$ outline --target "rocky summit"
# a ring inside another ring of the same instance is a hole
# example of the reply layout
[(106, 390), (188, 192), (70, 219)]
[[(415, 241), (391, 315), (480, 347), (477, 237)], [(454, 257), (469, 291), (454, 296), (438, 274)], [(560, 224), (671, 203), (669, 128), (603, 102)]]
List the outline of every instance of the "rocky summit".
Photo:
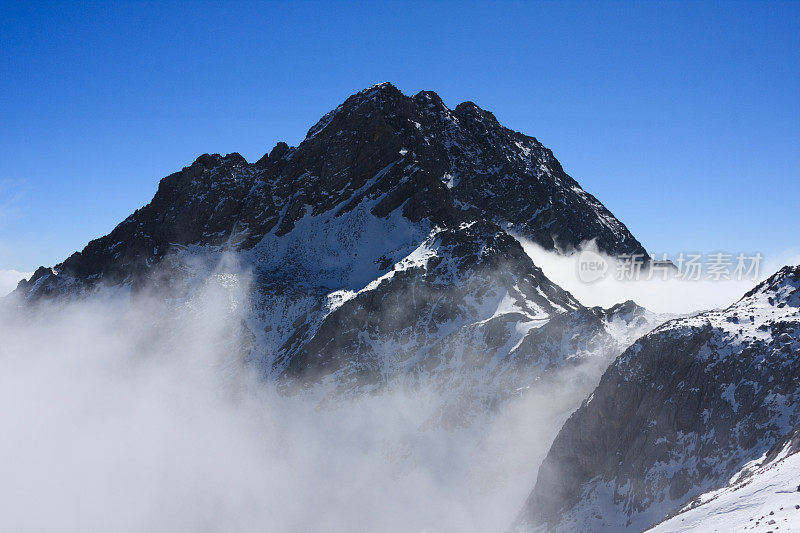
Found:
[[(489, 222), (550, 249), (569, 251), (587, 241), (594, 241), (600, 250), (610, 253), (645, 253), (643, 248), (622, 223), (565, 173), (551, 152), (532, 137), (504, 128), (491, 113), (468, 101), (450, 110), (434, 92), (423, 91), (410, 98), (387, 82), (356, 93), (314, 125), (298, 148), (281, 143), (252, 165), (238, 154), (200, 156), (193, 164), (163, 179), (153, 200), (120, 223), (109, 235), (90, 242), (88, 246), (54, 268), (56, 275), (116, 283), (137, 277), (174, 249), (194, 245), (249, 251), (265, 241), (292, 241), (294, 235), (340, 226), (338, 222), (354, 218), (384, 227), (384, 236), (401, 245), (394, 249), (387, 243), (371, 247), (367, 256), (355, 255), (360, 226), (350, 227), (350, 236), (330, 236), (331, 244), (340, 245), (339, 256), (351, 255), (347, 269), (357, 269), (370, 278), (386, 271), (408, 250), (405, 241), (421, 242), (432, 227), (451, 228), (478, 220)], [(59, 284), (54, 281), (37, 285), (37, 290), (54, 289)], [(394, 229), (404, 235), (389, 234)]]

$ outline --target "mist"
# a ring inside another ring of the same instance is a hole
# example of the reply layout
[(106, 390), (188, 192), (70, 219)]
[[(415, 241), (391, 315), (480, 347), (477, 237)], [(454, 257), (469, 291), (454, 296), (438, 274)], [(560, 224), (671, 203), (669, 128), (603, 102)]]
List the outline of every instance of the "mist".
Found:
[[(0, 400), (5, 407), (0, 413), (0, 473), (6, 481), (0, 489), (0, 530), (25, 532), (146, 531), (297, 531), (478, 532), (507, 531), (534, 485), (538, 468), (562, 423), (591, 391), (610, 360), (606, 354), (549, 373), (518, 391), (511, 399), (456, 426), (436, 423), (452, 396), (434, 378), (392, 383), (373, 394), (341, 396), (321, 385), (288, 394), (248, 359), (252, 337), (244, 325), (251, 310), (252, 277), (228, 257), (214, 264), (199, 260), (188, 267), (196, 276), (179, 298), (155, 287), (134, 292), (124, 288), (100, 290), (78, 299), (23, 307), (11, 297), (0, 302)], [(608, 306), (630, 298), (656, 312), (677, 313), (728, 306), (756, 282), (619, 282), (609, 279), (586, 285), (578, 280), (575, 258), (558, 256), (524, 241), (523, 247), (548, 277), (574, 294), (583, 304)]]
[[(583, 305), (607, 307), (626, 300), (632, 300), (651, 311), (659, 313), (685, 314), (727, 307), (736, 301), (760, 281), (768, 277), (785, 265), (800, 263), (800, 252), (788, 251), (763, 258), (756, 279), (734, 280), (703, 280), (657, 279), (658, 274), (651, 280), (627, 281), (617, 280), (612, 270), (604, 278), (588, 283), (581, 281), (578, 276), (578, 263), (579, 253), (564, 255), (546, 250), (531, 241), (517, 237), (525, 251), (548, 278), (575, 296)], [(584, 249), (597, 253), (610, 265), (614, 265), (616, 259), (600, 252), (590, 242)]]
[(18, 283), (23, 279), (29, 279), (33, 272), (22, 272), (15, 270), (6, 270), (0, 269), (0, 299), (10, 293), (16, 288)]
[(0, 429), (0, 473), (5, 481), (0, 489), (0, 530), (23, 532), (54, 531), (182, 532), (207, 531), (397, 531), (478, 532), (505, 531), (514, 520), (535, 481), (536, 471), (561, 424), (591, 389), (607, 361), (599, 358), (549, 375), (493, 411), (487, 411), (464, 426), (447, 428), (432, 422), (444, 401), (443, 392), (423, 380), (412, 389), (394, 385), (369, 396), (340, 398), (319, 390), (282, 394), (247, 362), (249, 336), (242, 325), (249, 308), (250, 275), (222, 264), (193, 286), (187, 299), (166, 298), (159, 291), (102, 290), (76, 301), (18, 308), (12, 299), (0, 303)]

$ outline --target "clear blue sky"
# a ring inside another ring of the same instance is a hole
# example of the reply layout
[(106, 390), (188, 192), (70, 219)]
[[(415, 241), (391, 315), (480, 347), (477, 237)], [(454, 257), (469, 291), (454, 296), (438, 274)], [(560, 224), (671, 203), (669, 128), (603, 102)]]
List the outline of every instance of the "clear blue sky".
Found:
[(352, 93), (380, 81), (391, 81), (409, 95), (423, 89), (436, 90), (450, 107), (469, 99), (494, 112), (502, 123), (536, 137), (555, 152), (566, 170), (616, 214), (651, 251), (759, 251), (768, 254), (800, 249), (800, 3), (615, 3), (340, 3), (53, 3), (0, 3), (0, 269), (28, 270), (56, 263), (107, 231), (153, 197), (159, 179), (207, 152), (239, 152), (252, 162), (281, 140), (296, 145), (320, 116)]

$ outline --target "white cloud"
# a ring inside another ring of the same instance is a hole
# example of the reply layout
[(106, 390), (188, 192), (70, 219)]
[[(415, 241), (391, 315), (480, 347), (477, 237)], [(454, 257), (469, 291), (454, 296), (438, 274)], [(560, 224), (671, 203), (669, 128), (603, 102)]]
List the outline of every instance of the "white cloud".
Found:
[(584, 371), (594, 380), (602, 369), (583, 365), (523, 392), (497, 412), (484, 415), (468, 427), (444, 428), (432, 421), (451, 391), (424, 385), (412, 392), (392, 389), (378, 394), (319, 403), (318, 396), (279, 394), (274, 383), (261, 381), (239, 357), (240, 327), (248, 309), (246, 276), (212, 275), (189, 300), (166, 301), (163, 294), (131, 301), (123, 295), (46, 306), (22, 316), (0, 305), (0, 402), (0, 473), (0, 530), (80, 532), (298, 531), (475, 532), (507, 530), (534, 484), (537, 469), (559, 427), (588, 391), (577, 388), (576, 374)]
[(0, 297), (6, 296), (15, 289), (20, 280), (29, 278), (34, 273), (30, 272), (21, 272), (14, 270), (0, 270)]
[[(0, 410), (0, 463), (0, 531), (143, 531), (179, 533), (185, 531), (388, 531), (482, 532), (507, 530), (535, 483), (536, 471), (563, 421), (589, 392), (576, 385), (578, 372), (595, 380), (603, 368), (575, 367), (535, 384), (517, 398), (466, 427), (445, 429), (431, 422), (448, 392), (424, 386), (412, 393), (396, 390), (324, 404), (304, 394), (284, 396), (238, 358), (239, 329), (249, 310), (247, 275), (212, 275), (186, 303), (167, 303), (162, 293), (153, 299), (94, 298), (78, 303), (55, 305), (21, 317), (0, 309), (0, 404), (11, 407)], [(754, 284), (630, 285), (578, 282), (574, 261), (524, 245), (547, 275), (589, 305), (608, 305), (630, 298), (657, 311), (682, 311), (728, 305)]]
[(607, 307), (626, 300), (632, 300), (652, 311), (662, 313), (688, 313), (729, 306), (759, 282), (788, 264), (800, 264), (800, 254), (792, 251), (765, 257), (760, 266), (758, 280), (728, 281), (682, 281), (677, 279), (641, 281), (618, 281), (614, 271), (615, 259), (599, 253), (611, 268), (602, 279), (586, 283), (578, 278), (578, 266), (579, 254), (565, 256), (548, 251), (525, 239), (519, 240), (536, 265), (540, 267), (547, 277), (563, 288), (569, 291), (584, 305)]

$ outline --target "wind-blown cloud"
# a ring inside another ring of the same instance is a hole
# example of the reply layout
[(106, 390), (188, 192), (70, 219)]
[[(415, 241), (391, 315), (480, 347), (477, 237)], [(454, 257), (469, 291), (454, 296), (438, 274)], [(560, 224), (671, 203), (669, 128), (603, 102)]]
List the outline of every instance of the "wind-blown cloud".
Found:
[[(584, 305), (608, 307), (626, 300), (632, 300), (653, 312), (681, 314), (728, 307), (760, 281), (768, 277), (787, 264), (800, 264), (800, 253), (789, 251), (773, 256), (766, 256), (760, 266), (757, 279), (711, 281), (713, 280), (683, 281), (678, 279), (641, 281), (618, 281), (612, 271), (602, 279), (588, 283), (581, 281), (578, 275), (578, 263), (580, 254), (566, 256), (547, 251), (530, 241), (519, 239), (525, 250), (537, 266), (541, 268), (547, 277), (563, 288), (569, 291)], [(615, 265), (615, 259), (599, 253), (609, 265)]]
[(29, 278), (34, 273), (28, 272), (20, 272), (16, 270), (0, 270), (0, 297), (6, 296), (15, 289), (20, 280)]

